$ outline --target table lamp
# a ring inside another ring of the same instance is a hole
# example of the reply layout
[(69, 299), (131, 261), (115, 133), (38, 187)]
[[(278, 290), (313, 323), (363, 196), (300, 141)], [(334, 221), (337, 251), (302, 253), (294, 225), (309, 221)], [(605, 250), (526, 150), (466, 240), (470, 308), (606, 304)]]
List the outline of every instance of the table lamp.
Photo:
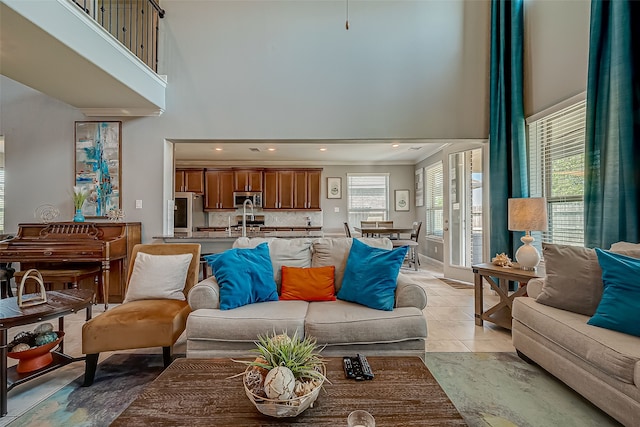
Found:
[(508, 229), (512, 231), (525, 231), (526, 235), (521, 238), (523, 244), (516, 252), (515, 257), (521, 269), (526, 270), (535, 270), (540, 261), (540, 255), (536, 248), (532, 245), (535, 239), (530, 234), (531, 231), (545, 231), (548, 229), (547, 206), (546, 198), (540, 197), (538, 198), (512, 198), (508, 199)]

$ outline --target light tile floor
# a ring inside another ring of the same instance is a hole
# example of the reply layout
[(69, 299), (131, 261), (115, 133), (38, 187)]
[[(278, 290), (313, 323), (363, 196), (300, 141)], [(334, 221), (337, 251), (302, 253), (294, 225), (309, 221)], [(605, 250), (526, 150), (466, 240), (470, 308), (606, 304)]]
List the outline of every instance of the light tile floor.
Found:
[[(481, 327), (474, 324), (474, 295), (472, 286), (467, 289), (456, 289), (437, 279), (442, 276), (441, 269), (436, 265), (423, 262), (419, 272), (403, 268), (402, 272), (407, 274), (424, 287), (428, 297), (427, 307), (423, 310), (428, 326), (427, 352), (514, 352), (510, 331), (487, 322)], [(84, 363), (76, 362), (14, 388), (8, 395), (8, 415), (0, 419), (0, 427), (7, 425), (29, 409), (84, 373)], [(86, 319), (84, 311), (65, 317), (65, 353), (75, 357), (81, 357), (81, 328)], [(186, 353), (186, 340), (184, 334), (173, 349), (176, 354)], [(488, 307), (498, 302), (498, 297), (485, 289), (485, 303)], [(20, 330), (32, 330), (36, 324), (9, 330), (9, 342)], [(161, 348), (131, 350), (131, 352), (148, 353), (161, 353)], [(103, 312), (103, 306), (99, 304), (92, 308), (94, 317)], [(104, 353), (99, 356), (101, 362), (113, 353)], [(17, 361), (9, 358), (9, 366), (15, 365)], [(57, 328), (57, 322), (53, 322)]]

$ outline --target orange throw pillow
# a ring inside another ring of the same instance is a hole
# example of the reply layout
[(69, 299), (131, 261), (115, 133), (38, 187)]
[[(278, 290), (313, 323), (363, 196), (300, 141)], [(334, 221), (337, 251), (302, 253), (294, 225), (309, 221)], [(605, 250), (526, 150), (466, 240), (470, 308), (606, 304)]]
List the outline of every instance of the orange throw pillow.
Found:
[(308, 268), (292, 267), (282, 266), (282, 275), (280, 300), (328, 301), (336, 301), (334, 282), (335, 266)]

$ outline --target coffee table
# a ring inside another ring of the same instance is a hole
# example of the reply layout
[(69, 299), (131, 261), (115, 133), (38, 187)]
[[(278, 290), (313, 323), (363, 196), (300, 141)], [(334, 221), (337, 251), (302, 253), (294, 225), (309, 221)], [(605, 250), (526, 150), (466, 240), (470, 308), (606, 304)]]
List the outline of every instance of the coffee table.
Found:
[(368, 410), (375, 418), (377, 427), (392, 426), (461, 426), (467, 425), (450, 400), (419, 357), (371, 357), (367, 357), (376, 377), (370, 381), (358, 381), (346, 379), (343, 371), (341, 358), (327, 358), (327, 377), (331, 383), (325, 385), (314, 405), (295, 418), (274, 418), (261, 414), (246, 396), (241, 377), (229, 378), (244, 371), (244, 365), (225, 359), (177, 359), (153, 382), (140, 395), (110, 426), (128, 426), (244, 426), (345, 426), (349, 412), (358, 409)]

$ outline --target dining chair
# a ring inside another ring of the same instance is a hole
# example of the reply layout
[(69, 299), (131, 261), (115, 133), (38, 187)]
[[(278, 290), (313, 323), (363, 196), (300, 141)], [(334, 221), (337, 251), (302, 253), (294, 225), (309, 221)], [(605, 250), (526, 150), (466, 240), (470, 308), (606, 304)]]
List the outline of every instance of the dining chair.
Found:
[(350, 228), (347, 222), (344, 222), (345, 235), (349, 238), (352, 237), (351, 233)]
[(410, 268), (412, 263), (416, 272), (420, 264), (418, 251), (419, 243), (418, 244), (420, 229), (421, 229), (422, 221), (418, 222), (413, 222), (412, 226), (412, 230), (413, 230), (409, 239), (402, 239), (392, 240), (393, 247), (409, 246), (409, 250), (407, 254), (408, 265)]

